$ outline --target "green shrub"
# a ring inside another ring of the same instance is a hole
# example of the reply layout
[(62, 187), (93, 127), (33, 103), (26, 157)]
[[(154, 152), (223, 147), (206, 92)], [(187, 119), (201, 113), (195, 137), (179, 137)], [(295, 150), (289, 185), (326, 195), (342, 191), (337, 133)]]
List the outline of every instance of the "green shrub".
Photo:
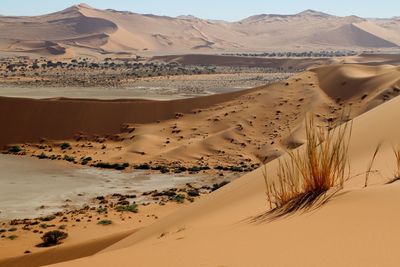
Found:
[(112, 164), (105, 162), (100, 162), (96, 164), (95, 163), (94, 167), (106, 169), (124, 170), (125, 169), (128, 167), (129, 167), (129, 163), (121, 163), (123, 164), (116, 163)]
[(60, 243), (60, 241), (66, 239), (68, 236), (68, 234), (62, 231), (56, 230), (45, 233), (42, 237), (43, 243), (38, 246), (45, 247), (47, 247), (56, 245)]
[(7, 237), (9, 238), (7, 239), (14, 240), (18, 238), (18, 236), (16, 235), (12, 235)]
[(60, 146), (62, 150), (64, 150), (70, 148), (71, 146), (69, 143), (65, 142), (60, 145)]
[(75, 161), (75, 157), (66, 155), (65, 154), (63, 159), (69, 162), (74, 162)]
[(185, 196), (181, 194), (179, 194), (175, 195), (173, 198), (172, 196), (172, 200), (178, 203), (184, 203), (185, 199)]
[(37, 156), (39, 159), (47, 159), (48, 157), (43, 151), (41, 154)]
[(38, 218), (42, 221), (51, 221), (55, 219), (57, 217), (54, 215), (49, 215), (44, 217)]
[(13, 146), (11, 146), (8, 150), (9, 153), (18, 153), (22, 151), (21, 147), (17, 145)]
[(102, 220), (97, 223), (97, 224), (106, 226), (107, 225), (111, 225), (112, 223), (112, 221), (110, 220)]
[(145, 163), (146, 164), (137, 165), (134, 167), (135, 169), (142, 170), (150, 170), (151, 168), (151, 166), (149, 164)]
[(213, 184), (213, 186), (211, 190), (214, 191), (215, 191), (224, 186), (230, 183), (228, 182), (230, 181), (224, 181), (220, 183), (217, 183)]
[(117, 208), (115, 208), (118, 212), (122, 212), (126, 211), (136, 213), (138, 212), (138, 205), (134, 203), (130, 205), (119, 205), (115, 207)]
[(199, 191), (195, 189), (190, 189), (192, 190), (187, 191), (188, 196), (192, 197), (196, 197), (200, 196), (200, 195)]

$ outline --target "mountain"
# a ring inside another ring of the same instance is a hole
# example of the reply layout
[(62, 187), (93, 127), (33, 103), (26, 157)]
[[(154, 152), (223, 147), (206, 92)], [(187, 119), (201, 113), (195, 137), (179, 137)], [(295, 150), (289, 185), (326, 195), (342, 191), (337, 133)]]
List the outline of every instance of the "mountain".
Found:
[(79, 4), (55, 13), (40, 16), (28, 17), (14, 17), (4, 16), (0, 17), (0, 54), (21, 54), (47, 56), (52, 55), (67, 57), (82, 55), (135, 54), (141, 53), (160, 54), (205, 52), (217, 52), (285, 50), (357, 49), (375, 49), (398, 48), (400, 44), (400, 22), (397, 18), (389, 19), (365, 19), (354, 16), (346, 17), (339, 17), (312, 10), (308, 10), (294, 15), (272, 15), (264, 14), (253, 16), (237, 22), (230, 22), (215, 20), (205, 20), (191, 16), (170, 17), (111, 10), (101, 10), (93, 8), (85, 4)]

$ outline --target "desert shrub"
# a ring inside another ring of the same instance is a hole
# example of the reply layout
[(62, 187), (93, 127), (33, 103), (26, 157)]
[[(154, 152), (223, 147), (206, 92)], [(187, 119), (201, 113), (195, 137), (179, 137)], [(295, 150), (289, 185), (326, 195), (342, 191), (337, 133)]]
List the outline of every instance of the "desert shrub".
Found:
[(200, 194), (198, 190), (196, 189), (190, 189), (192, 190), (188, 190), (187, 193), (189, 197), (196, 197), (200, 196)]
[(63, 159), (69, 162), (74, 162), (75, 161), (75, 157), (66, 155), (65, 154)]
[(112, 221), (110, 220), (100, 220), (97, 224), (106, 226), (107, 225), (111, 225), (112, 223)]
[(396, 167), (397, 167), (394, 174), (394, 177), (387, 182), (387, 184), (391, 184), (400, 180), (400, 146), (396, 147), (393, 147), (393, 151), (395, 156), (396, 162)]
[(152, 167), (148, 164), (146, 163), (144, 164), (138, 165), (134, 167), (135, 169), (144, 170), (150, 170), (151, 168)]
[(264, 175), (267, 192), (267, 197), (270, 207), (270, 211), (265, 215), (273, 215), (277, 217), (312, 207), (323, 196), (327, 196), (327, 192), (331, 189), (336, 189), (334, 192), (343, 188), (344, 181), (347, 179), (346, 170), (349, 165), (348, 160), (348, 145), (351, 135), (351, 126), (349, 131), (347, 123), (333, 130), (329, 131), (324, 128), (316, 128), (312, 119), (306, 120), (306, 132), (307, 142), (304, 149), (292, 151), (288, 151), (289, 158), (284, 160), (279, 160), (277, 172), (277, 181), (269, 181), (267, 171), (264, 171)]
[(45, 229), (50, 228), (48, 227), (52, 227), (56, 226), (53, 224), (49, 224), (43, 223), (39, 225), (40, 228)]
[(64, 150), (70, 148), (71, 146), (69, 143), (65, 142), (61, 144), (60, 147), (63, 151)]
[(66, 239), (68, 236), (69, 235), (65, 232), (57, 230), (53, 230), (55, 231), (50, 231), (46, 233), (41, 237), (43, 242), (37, 246), (43, 247), (47, 247), (54, 246), (60, 243), (60, 241)]
[(115, 210), (116, 209), (119, 212), (124, 212), (124, 211), (136, 213), (138, 212), (138, 205), (134, 203), (130, 205), (120, 205), (116, 206)]
[(91, 160), (92, 162), (92, 158), (90, 157), (82, 157), (81, 160), (81, 164), (83, 165), (87, 165)]
[(43, 152), (37, 156), (39, 159), (45, 159), (50, 158)]
[(44, 217), (38, 218), (42, 221), (51, 221), (55, 219), (57, 217), (54, 215), (49, 215)]
[(171, 200), (176, 202), (179, 203), (184, 203), (185, 199), (185, 195), (181, 194), (176, 194), (178, 195), (173, 196)]
[(21, 147), (17, 145), (13, 146), (11, 146), (8, 150), (9, 153), (18, 153), (22, 151)]
[(224, 181), (220, 183), (216, 183), (212, 185), (214, 186), (212, 186), (211, 191), (215, 191), (224, 186), (230, 183), (229, 181)]
[(108, 169), (123, 170), (129, 167), (129, 163), (121, 163), (123, 164), (117, 163), (112, 164), (105, 162), (100, 162), (94, 165), (94, 166), (98, 168)]
[(9, 238), (7, 239), (14, 240), (18, 238), (18, 236), (16, 235), (11, 235), (7, 237)]
[(208, 170), (211, 168), (208, 166), (194, 166), (187, 169), (190, 172), (194, 173), (199, 172), (203, 170)]

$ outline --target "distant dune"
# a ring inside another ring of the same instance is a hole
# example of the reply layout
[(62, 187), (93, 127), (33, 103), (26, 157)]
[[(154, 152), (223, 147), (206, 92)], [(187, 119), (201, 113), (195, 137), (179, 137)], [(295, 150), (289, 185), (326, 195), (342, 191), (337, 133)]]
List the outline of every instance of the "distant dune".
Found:
[(115, 54), (132, 54), (139, 53), (162, 54), (203, 53), (219, 52), (280, 50), (383, 49), (399, 48), (400, 42), (399, 32), (400, 24), (399, 19), (366, 19), (353, 16), (347, 17), (339, 17), (310, 10), (294, 15), (256, 15), (237, 22), (231, 22), (200, 19), (192, 16), (168, 17), (110, 10), (99, 10), (82, 4), (77, 5), (56, 13), (32, 17), (0, 17), (0, 54), (9, 55), (52, 56), (72, 57), (78, 55), (105, 56)]

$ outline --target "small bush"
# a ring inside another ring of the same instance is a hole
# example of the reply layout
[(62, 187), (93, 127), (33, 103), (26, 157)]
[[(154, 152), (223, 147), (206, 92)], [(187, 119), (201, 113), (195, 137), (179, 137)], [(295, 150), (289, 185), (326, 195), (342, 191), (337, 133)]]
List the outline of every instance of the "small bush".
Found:
[(213, 184), (211, 191), (215, 191), (226, 185), (230, 183), (229, 181), (222, 181), (224, 182), (218, 183)]
[(96, 164), (95, 163), (94, 167), (106, 169), (124, 170), (128, 167), (129, 167), (129, 163), (121, 163), (123, 164), (116, 163), (112, 164), (105, 162), (100, 162)]
[(119, 212), (124, 212), (124, 211), (136, 213), (138, 212), (138, 205), (134, 203), (130, 205), (120, 205), (116, 206), (115, 210), (116, 209)]
[(37, 156), (39, 159), (45, 159), (50, 158), (43, 152)]
[(90, 157), (82, 157), (81, 160), (81, 164), (83, 165), (87, 165), (91, 160), (92, 162), (92, 158)]
[(110, 220), (102, 220), (97, 223), (97, 224), (106, 226), (107, 225), (111, 225), (112, 223), (112, 221)]
[(16, 145), (15, 146), (11, 146), (8, 150), (9, 153), (18, 153), (22, 151), (21, 147)]
[(18, 238), (18, 236), (16, 235), (12, 235), (7, 237), (9, 238), (7, 239), (14, 240)]
[(74, 162), (75, 161), (75, 157), (66, 155), (65, 154), (63, 159), (69, 162)]
[(60, 241), (66, 239), (68, 236), (69, 235), (65, 232), (57, 230), (56, 230), (45, 233), (42, 237), (43, 243), (42, 243), (37, 246), (43, 247), (47, 247), (54, 246), (60, 243)]
[(172, 196), (172, 201), (174, 201), (178, 203), (184, 203), (185, 199), (185, 196), (181, 194), (179, 194), (175, 195), (173, 198)]
[(109, 210), (105, 207), (99, 207), (96, 211), (101, 214), (102, 213), (107, 213), (108, 211)]
[(146, 163), (144, 164), (143, 164), (135, 166), (135, 169), (142, 170), (150, 170), (151, 168), (152, 167), (148, 164)]
[(396, 162), (396, 168), (397, 166), (395, 173), (394, 172), (394, 177), (387, 182), (387, 184), (391, 184), (396, 182), (400, 180), (400, 146), (398, 147), (393, 147), (393, 151), (395, 156)]
[(200, 196), (200, 195), (199, 191), (195, 189), (192, 189), (187, 191), (188, 196), (192, 197), (196, 197)]
[(42, 221), (51, 221), (55, 219), (57, 217), (54, 215), (49, 215), (44, 217), (38, 218)]
[(53, 224), (49, 224), (43, 223), (39, 225), (40, 228), (45, 229), (50, 228), (48, 227), (52, 227), (56, 226)]
[(69, 143), (65, 142), (61, 144), (60, 147), (63, 151), (64, 150), (70, 148), (71, 146)]

